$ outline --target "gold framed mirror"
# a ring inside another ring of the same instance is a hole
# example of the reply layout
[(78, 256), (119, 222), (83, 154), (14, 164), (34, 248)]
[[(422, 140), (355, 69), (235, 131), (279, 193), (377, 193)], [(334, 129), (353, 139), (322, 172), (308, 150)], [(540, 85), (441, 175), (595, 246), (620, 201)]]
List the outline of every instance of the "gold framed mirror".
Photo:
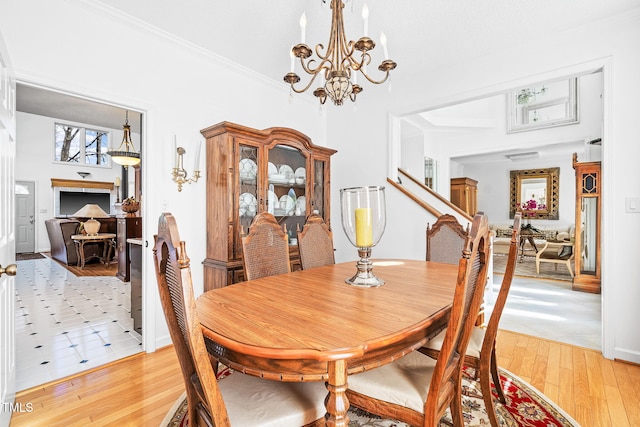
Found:
[(558, 206), (559, 202), (559, 177), (560, 167), (548, 168), (522, 170), (514, 170), (510, 171), (510, 218), (514, 218), (515, 212), (520, 211), (527, 215), (529, 219), (538, 219), (559, 220), (559, 214)]

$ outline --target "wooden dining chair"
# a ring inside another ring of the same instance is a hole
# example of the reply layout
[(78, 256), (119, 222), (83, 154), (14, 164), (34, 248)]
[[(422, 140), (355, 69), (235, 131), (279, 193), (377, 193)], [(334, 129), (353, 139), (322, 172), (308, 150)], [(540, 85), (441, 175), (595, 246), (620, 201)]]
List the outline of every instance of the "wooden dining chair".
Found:
[(154, 263), (161, 302), (174, 346), (180, 363), (186, 390), (190, 426), (267, 426), (278, 427), (286, 425), (322, 425), (326, 411), (323, 400), (328, 392), (322, 383), (285, 382), (273, 381), (235, 372), (221, 380), (217, 380), (212, 363), (218, 365), (208, 352), (196, 309), (196, 303), (193, 292), (190, 264), (185, 248), (185, 242), (180, 240), (175, 219), (170, 213), (164, 213), (160, 216), (154, 250)]
[(458, 264), (460, 255), (465, 245), (469, 232), (468, 225), (466, 229), (459, 223), (453, 215), (447, 214), (442, 214), (431, 227), (428, 223), (426, 233), (426, 261), (440, 262), (452, 264)]
[[(476, 378), (479, 379), (486, 410), (492, 427), (498, 427), (498, 422), (496, 416), (491, 390), (491, 381), (494, 385), (500, 402), (506, 404), (503, 388), (499, 378), (497, 366), (497, 360), (495, 352), (495, 346), (499, 323), (507, 300), (515, 270), (518, 253), (518, 247), (521, 219), (521, 213), (516, 213), (514, 218), (513, 227), (506, 266), (499, 292), (496, 298), (490, 318), (486, 328), (479, 326), (474, 327), (466, 352), (464, 364), (469, 367), (474, 369)], [(445, 333), (443, 332), (425, 345), (420, 351), (433, 358), (438, 358), (444, 339)]]
[(303, 270), (326, 265), (334, 264), (335, 262), (332, 232), (319, 214), (311, 214), (307, 219), (303, 228), (297, 235), (301, 264)]
[(487, 265), (489, 253), (489, 233), (486, 215), (479, 213), (474, 216), (472, 228), (459, 260), (458, 273), (452, 306), (444, 340), (439, 357), (435, 360), (417, 351), (412, 352), (388, 364), (349, 376), (347, 396), (352, 405), (381, 416), (399, 420), (414, 426), (423, 426), (436, 427), (449, 406), (454, 426), (464, 427), (461, 402), (462, 392), (462, 371), (465, 351), (480, 307), (487, 278)]
[(252, 280), (257, 278), (279, 274), (283, 274), (291, 272), (288, 243), (288, 237), (273, 215), (267, 212), (262, 212), (255, 216), (249, 228), (248, 234), (242, 236), (242, 243), (244, 272), (246, 280)]

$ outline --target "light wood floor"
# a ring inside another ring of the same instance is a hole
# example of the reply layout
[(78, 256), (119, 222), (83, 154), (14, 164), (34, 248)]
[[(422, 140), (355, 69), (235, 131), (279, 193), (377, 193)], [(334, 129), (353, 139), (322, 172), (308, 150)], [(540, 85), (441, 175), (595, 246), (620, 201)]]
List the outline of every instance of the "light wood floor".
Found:
[[(14, 413), (10, 426), (108, 426), (157, 426), (184, 389), (177, 359), (171, 346), (149, 354), (141, 354), (79, 376), (19, 393), (16, 400), (23, 405), (33, 404), (33, 412)], [(640, 389), (636, 388), (640, 381), (640, 366), (605, 359), (597, 351), (545, 340), (502, 330), (499, 334), (497, 352), (500, 366), (515, 374), (531, 384), (555, 402), (584, 427), (603, 426), (640, 426)]]

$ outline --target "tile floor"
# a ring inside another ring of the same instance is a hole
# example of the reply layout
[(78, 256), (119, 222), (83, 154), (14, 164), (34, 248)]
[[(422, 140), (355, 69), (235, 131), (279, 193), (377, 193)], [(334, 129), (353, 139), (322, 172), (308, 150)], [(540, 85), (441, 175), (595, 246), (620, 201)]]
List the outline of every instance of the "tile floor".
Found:
[[(500, 323), (499, 328), (583, 347), (601, 350), (601, 295), (575, 291), (571, 290), (571, 282), (555, 280), (545, 280), (522, 277), (514, 277), (510, 291)], [(499, 290), (503, 275), (494, 274), (492, 298), (496, 296)], [(492, 306), (492, 301), (491, 295), (487, 300), (487, 312)]]
[(130, 314), (130, 284), (113, 277), (95, 276), (77, 277), (49, 258), (17, 261), (15, 313), (16, 317), (16, 387), (19, 391), (83, 371), (142, 351), (141, 336), (133, 330), (133, 321)]

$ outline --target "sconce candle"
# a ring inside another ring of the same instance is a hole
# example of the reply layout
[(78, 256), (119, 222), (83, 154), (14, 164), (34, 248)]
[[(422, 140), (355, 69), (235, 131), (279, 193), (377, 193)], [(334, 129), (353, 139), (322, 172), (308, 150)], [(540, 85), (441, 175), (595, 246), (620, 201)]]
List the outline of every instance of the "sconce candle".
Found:
[(199, 163), (201, 145), (201, 141), (196, 152), (194, 172), (192, 178), (188, 178), (188, 172), (184, 168), (184, 160), (183, 158), (186, 151), (183, 147), (178, 147), (176, 138), (174, 134), (174, 148), (176, 152), (176, 161), (175, 166), (172, 171), (173, 179), (178, 187), (178, 191), (181, 192), (183, 184), (192, 183), (197, 182), (200, 176)]
[(370, 260), (371, 248), (378, 243), (384, 231), (386, 224), (386, 213), (384, 187), (371, 186), (367, 187), (340, 189), (342, 221), (343, 229), (349, 240), (357, 249), (360, 260), (356, 264), (357, 272), (353, 277), (345, 279), (345, 282), (353, 285), (367, 287), (379, 286), (384, 284), (384, 280), (380, 279), (373, 274), (373, 264)]

